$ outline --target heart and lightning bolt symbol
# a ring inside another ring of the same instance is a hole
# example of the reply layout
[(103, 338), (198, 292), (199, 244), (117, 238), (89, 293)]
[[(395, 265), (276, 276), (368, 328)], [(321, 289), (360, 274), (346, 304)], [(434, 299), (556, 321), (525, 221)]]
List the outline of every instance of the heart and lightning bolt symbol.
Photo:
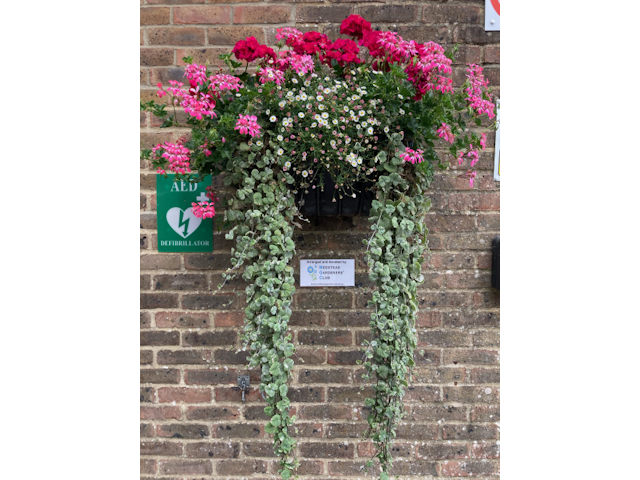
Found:
[(188, 227), (190, 219), (188, 216), (185, 216), (185, 212), (181, 211), (180, 214), (179, 223), (178, 227), (181, 228), (184, 224), (184, 231), (181, 235), (186, 238), (186, 237), (188, 233)]

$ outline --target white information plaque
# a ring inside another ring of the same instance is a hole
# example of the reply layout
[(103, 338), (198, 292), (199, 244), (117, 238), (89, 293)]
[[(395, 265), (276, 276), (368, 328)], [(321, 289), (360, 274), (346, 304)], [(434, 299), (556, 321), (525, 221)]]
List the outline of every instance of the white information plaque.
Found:
[(500, 31), (500, 4), (501, 0), (485, 0), (485, 31)]
[(311, 260), (300, 260), (300, 287), (306, 287), (350, 286), (355, 286), (355, 259), (313, 259)]

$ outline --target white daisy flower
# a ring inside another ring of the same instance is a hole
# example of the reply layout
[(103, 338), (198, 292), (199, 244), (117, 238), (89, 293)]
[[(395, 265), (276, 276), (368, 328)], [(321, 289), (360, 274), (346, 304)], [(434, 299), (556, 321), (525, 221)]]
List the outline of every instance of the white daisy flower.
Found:
[(348, 136), (345, 140), (345, 144), (347, 144), (351, 143), (351, 138), (349, 137)]
[(334, 119), (333, 118), (332, 122), (335, 126), (336, 125), (339, 123), (338, 120)]
[(284, 139), (282, 135), (278, 135), (277, 138), (278, 141), (283, 141)]
[(318, 104), (318, 109), (321, 110), (321, 111), (325, 109), (325, 106), (321, 104), (319, 106)]
[(325, 98), (321, 95), (319, 95), (316, 97), (319, 102), (322, 102), (324, 99)]
[(268, 108), (266, 111), (267, 116), (268, 115), (270, 114), (270, 110)]
[(308, 172), (305, 170), (303, 170), (301, 174), (305, 179), (308, 176)]
[(324, 78), (324, 81), (329, 82), (330, 80), (330, 79), (328, 76)]
[(291, 163), (290, 161), (286, 161), (284, 165), (287, 169), (291, 167)]
[(283, 155), (284, 151), (282, 148), (280, 148), (277, 150), (277, 154), (279, 155)]
[(258, 147), (262, 147), (263, 145), (264, 144), (260, 141), (257, 141), (256, 144)]
[(286, 95), (286, 96), (292, 98), (290, 97), (294, 97), (294, 93), (292, 91), (288, 91)]
[(304, 118), (305, 116), (306, 115), (302, 112), (299, 112), (298, 115), (299, 118)]
[(405, 114), (405, 111), (401, 108), (400, 107), (399, 112), (402, 116), (403, 115)]
[(336, 141), (337, 140), (333, 139), (330, 141), (330, 145), (334, 146), (336, 145)]
[(358, 163), (357, 165), (357, 161), (352, 161), (351, 164), (353, 167), (357, 167)]
[(372, 135), (374, 130), (372, 127), (370, 127), (367, 129), (367, 133), (370, 135)]
[(307, 102), (306, 108), (309, 110), (312, 108), (312, 104), (308, 103)]
[(313, 128), (315, 128), (317, 125), (316, 121), (315, 123), (314, 121), (311, 126)]
[(362, 128), (360, 124), (356, 124), (357, 131), (358, 130), (360, 130)]
[(363, 163), (363, 161), (362, 157), (358, 157), (357, 161), (357, 165), (358, 163), (359, 165)]
[(300, 101), (301, 99), (299, 95), (296, 95), (295, 98), (296, 101)]
[(352, 101), (355, 101), (359, 99), (360, 97), (357, 95), (353, 95), (351, 98)]
[(363, 110), (360, 110), (358, 113), (358, 115), (362, 117), (363, 116), (367, 113)]
[(385, 133), (388, 133), (389, 131), (389, 127), (387, 126), (385, 126), (383, 130), (384, 130)]
[(241, 94), (240, 93), (236, 93), (236, 97), (241, 97)]
[(281, 107), (284, 107), (286, 105), (286, 101), (282, 100), (283, 101), (280, 101), (278, 105)]
[(352, 194), (352, 198), (356, 198), (356, 194), (354, 194), (356, 193)]
[(345, 106), (343, 110), (344, 110), (345, 113), (348, 113), (349, 111), (349, 107), (347, 106)]
[(398, 94), (398, 98), (403, 99), (404, 99), (403, 95), (402, 94)]
[(300, 98), (302, 101), (306, 101), (308, 97), (307, 96), (305, 93), (301, 93), (300, 96)]
[(305, 86), (308, 87), (309, 87), (311, 83), (309, 82), (311, 81), (306, 80), (304, 83)]
[(277, 121), (277, 117), (273, 115), (270, 117), (270, 121), (272, 122), (276, 122)]
[(367, 128), (367, 124), (368, 123), (364, 122), (359, 125), (363, 128)]
[(299, 83), (298, 82), (298, 80), (294, 78), (292, 78), (291, 81), (295, 84)]
[(331, 93), (331, 89), (330, 88), (326, 88), (323, 90), (326, 95), (327, 93), (327, 95)]
[(321, 116), (323, 119), (327, 119), (329, 116), (330, 115), (326, 112), (323, 112), (321, 115)]

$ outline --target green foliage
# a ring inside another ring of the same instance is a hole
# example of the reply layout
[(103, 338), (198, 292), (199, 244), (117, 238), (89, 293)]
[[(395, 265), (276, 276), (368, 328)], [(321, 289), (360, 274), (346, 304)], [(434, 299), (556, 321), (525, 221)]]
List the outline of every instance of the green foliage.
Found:
[(245, 325), (242, 337), (244, 346), (250, 353), (250, 366), (259, 368), (262, 374), (259, 388), (268, 404), (264, 411), (272, 418), (265, 426), (265, 431), (274, 436), (274, 452), (280, 457), (281, 476), (285, 480), (290, 478), (298, 462), (291, 456), (296, 442), (289, 436), (289, 429), (295, 421), (295, 416), (289, 416), (290, 403), (287, 397), (288, 389), (287, 384), (293, 364), (294, 347), (287, 329), (291, 313), (292, 298), (295, 290), (293, 272), (290, 262), (295, 252), (292, 221), (295, 210), (294, 200), (286, 186), (281, 173), (277, 175), (271, 167), (255, 168), (258, 163), (265, 165), (264, 159), (253, 154), (229, 161), (229, 183), (234, 183), (237, 188), (233, 209), (227, 210), (225, 219), (237, 223), (227, 235), (228, 239), (235, 238), (236, 242), (232, 261), (234, 272), (244, 266), (243, 277), (249, 285), (246, 290), (248, 304), (245, 311)]
[[(414, 364), (413, 353), (417, 344), (415, 322), (418, 309), (417, 288), (424, 280), (421, 269), (427, 247), (427, 230), (423, 223), (424, 217), (430, 206), (430, 200), (423, 195), (433, 175), (432, 163), (424, 162), (418, 168), (405, 164), (378, 179), (378, 200), (372, 201), (371, 220), (373, 233), (370, 239), (363, 242), (368, 245), (367, 255), (370, 277), (377, 287), (369, 304), (374, 308), (370, 323), (372, 338), (367, 347), (365, 365), (367, 372), (365, 379), (373, 382), (374, 396), (364, 402), (371, 409), (368, 418), (369, 428), (365, 435), (377, 444), (376, 455), (382, 468), (380, 480), (389, 480), (388, 472), (392, 462), (391, 448), (397, 424), (404, 415), (404, 408), (402, 400), (407, 382), (406, 378)], [(396, 157), (392, 157), (390, 163), (394, 165)]]

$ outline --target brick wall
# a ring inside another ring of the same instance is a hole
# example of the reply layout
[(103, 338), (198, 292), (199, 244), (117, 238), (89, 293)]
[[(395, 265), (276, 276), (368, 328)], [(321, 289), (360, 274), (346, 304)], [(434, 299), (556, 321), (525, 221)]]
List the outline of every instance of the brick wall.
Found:
[[(259, 392), (252, 388), (244, 405), (235, 386), (236, 374), (250, 373), (252, 385), (259, 383), (256, 373), (246, 371), (245, 355), (236, 353), (245, 303), (243, 283), (238, 281), (213, 296), (221, 274), (229, 266), (230, 244), (219, 234), (214, 235), (214, 254), (157, 253), (155, 175), (143, 161), (140, 176), (141, 309), (141, 476), (145, 478), (226, 478), (230, 476), (271, 479), (278, 468), (270, 450), (271, 439), (263, 432), (265, 417)], [(395, 474), (413, 476), (497, 478), (499, 467), (499, 295), (490, 288), (491, 240), (499, 234), (499, 183), (492, 180), (493, 148), (488, 148), (479, 161), (476, 188), (470, 191), (467, 181), (445, 173), (436, 177), (431, 193), (433, 207), (427, 219), (432, 257), (424, 269), (426, 280), (420, 291), (421, 309), (418, 319), (418, 338), (425, 355), (418, 357), (413, 382), (405, 398), (408, 415), (397, 433)], [(464, 82), (464, 63), (480, 63), (499, 97), (499, 32), (484, 32), (484, 1), (333, 1), (317, 2), (194, 0), (141, 0), (140, 71), (141, 99), (153, 98), (156, 83), (182, 77), (182, 56), (191, 55), (198, 62), (216, 63), (218, 53), (228, 51), (236, 41), (252, 34), (261, 42), (274, 43), (275, 28), (286, 25), (323, 31), (335, 39), (340, 22), (349, 14), (358, 13), (378, 27), (397, 30), (404, 38), (439, 42), (446, 46), (460, 42), (454, 77), (456, 84)], [(372, 453), (372, 445), (358, 440), (366, 424), (363, 402), (368, 390), (360, 391), (359, 344), (369, 336), (367, 302), (369, 289), (361, 241), (370, 229), (366, 218), (321, 219), (296, 232), (296, 268), (300, 258), (356, 258), (356, 288), (297, 289), (291, 326), (298, 349), (290, 394), (298, 419), (298, 452), (303, 478), (351, 477), (368, 478), (360, 469)], [(147, 146), (177, 137), (179, 130), (159, 130), (155, 119), (141, 113), (141, 143)], [(494, 134), (488, 134), (487, 147), (494, 147)]]

